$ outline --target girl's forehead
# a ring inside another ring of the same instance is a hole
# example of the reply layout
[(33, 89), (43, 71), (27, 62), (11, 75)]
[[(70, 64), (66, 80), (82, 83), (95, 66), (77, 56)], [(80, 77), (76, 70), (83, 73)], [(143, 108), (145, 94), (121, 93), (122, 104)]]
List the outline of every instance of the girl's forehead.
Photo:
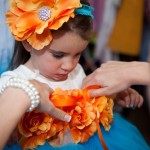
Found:
[(56, 44), (57, 43), (58, 45), (58, 42), (61, 43), (65, 44), (63, 45), (68, 45), (73, 43), (76, 44), (80, 41), (80, 42), (85, 41), (87, 40), (85, 40), (78, 34), (74, 32), (66, 32), (62, 31), (60, 32), (55, 32), (53, 35), (53, 39), (50, 45)]
[(75, 53), (79, 53), (83, 51), (87, 46), (89, 42), (88, 41), (83, 39), (78, 35), (74, 33), (70, 32), (68, 33), (66, 33), (60, 36), (58, 35), (60, 34), (54, 35), (54, 36), (53, 40), (49, 46), (48, 47), (47, 46), (48, 50), (52, 50), (54, 53), (54, 51), (56, 52), (71, 53), (69, 52)]

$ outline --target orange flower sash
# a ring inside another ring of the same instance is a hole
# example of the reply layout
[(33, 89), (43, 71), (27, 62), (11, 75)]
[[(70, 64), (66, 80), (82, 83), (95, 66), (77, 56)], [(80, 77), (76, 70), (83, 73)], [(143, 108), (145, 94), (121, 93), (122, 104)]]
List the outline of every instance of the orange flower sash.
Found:
[(85, 89), (79, 90), (80, 89), (68, 90), (63, 90), (58, 88), (50, 95), (50, 99), (54, 104), (57, 107), (63, 110), (73, 117), (69, 123), (61, 121), (55, 118), (48, 114), (35, 110), (31, 112), (26, 112), (19, 123), (18, 128), (21, 135), (20, 141), (20, 145), (24, 148), (35, 148), (39, 145), (43, 145), (47, 140), (51, 145), (55, 145), (59, 142), (60, 146), (63, 141), (63, 139), (66, 129), (69, 129), (73, 140), (76, 143), (82, 143), (87, 141), (97, 131), (101, 142), (105, 150), (107, 150), (107, 147), (102, 136), (101, 130), (99, 124), (100, 122), (108, 132), (110, 128), (110, 124), (113, 120), (113, 101), (110, 97), (103, 96), (91, 99), (89, 96), (88, 90), (92, 88), (97, 88), (97, 86), (92, 86)]

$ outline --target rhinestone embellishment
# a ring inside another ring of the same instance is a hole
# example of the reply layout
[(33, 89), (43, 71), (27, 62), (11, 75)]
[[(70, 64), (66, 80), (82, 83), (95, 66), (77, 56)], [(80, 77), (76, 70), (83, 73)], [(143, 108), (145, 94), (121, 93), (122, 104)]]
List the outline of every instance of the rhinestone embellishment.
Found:
[(44, 21), (48, 20), (50, 17), (50, 11), (47, 7), (43, 7), (39, 9), (38, 15), (41, 20)]

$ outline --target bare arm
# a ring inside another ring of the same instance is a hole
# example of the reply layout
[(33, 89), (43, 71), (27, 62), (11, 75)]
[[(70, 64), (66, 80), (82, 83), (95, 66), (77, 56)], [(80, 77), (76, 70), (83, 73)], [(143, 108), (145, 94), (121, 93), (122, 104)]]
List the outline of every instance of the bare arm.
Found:
[(0, 97), (0, 114), (1, 118), (0, 125), (0, 137), (1, 141), (0, 144), (0, 148), (1, 150), (7, 141), (14, 128), (15, 128), (17, 123), (26, 110), (28, 109), (30, 105), (30, 101), (28, 96), (23, 90), (19, 89), (12, 88), (8, 88)]
[[(23, 114), (27, 111), (31, 104), (30, 105), (30, 100), (28, 95), (21, 89), (12, 87), (8, 87), (3, 93), (4, 94), (0, 95), (0, 119), (1, 117), (0, 124), (0, 140), (1, 138), (0, 145), (0, 149), (4, 149), (3, 148), (7, 141), (10, 135), (16, 126), (19, 120)], [(49, 100), (49, 95), (52, 91), (47, 85), (39, 82), (35, 80), (31, 80), (33, 81), (30, 81), (38, 90), (40, 93), (40, 103), (38, 107), (40, 110), (50, 114), (55, 117), (61, 120), (69, 122), (71, 118), (67, 113), (55, 107)]]

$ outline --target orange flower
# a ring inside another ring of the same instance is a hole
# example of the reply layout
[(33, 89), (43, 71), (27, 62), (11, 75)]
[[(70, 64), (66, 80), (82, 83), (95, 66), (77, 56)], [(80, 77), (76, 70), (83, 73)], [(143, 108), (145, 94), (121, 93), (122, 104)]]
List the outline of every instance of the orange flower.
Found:
[(72, 118), (69, 124), (70, 129), (73, 139), (75, 143), (84, 142), (86, 142), (96, 131), (97, 130), (96, 125), (94, 122), (94, 121), (96, 117), (96, 112), (95, 112), (91, 103), (84, 101), (80, 101), (82, 102), (77, 102), (76, 105), (75, 110), (74, 108), (70, 114), (72, 115)]
[(114, 104), (112, 99), (104, 96), (100, 97), (99, 97), (92, 100), (93, 105), (97, 106), (96, 107), (95, 109), (97, 109), (97, 115), (99, 119), (99, 122), (102, 123), (102, 124), (107, 132), (110, 128), (110, 124), (113, 120), (113, 106)]
[(42, 49), (45, 46), (49, 44), (52, 39), (51, 31), (49, 30), (56, 30), (60, 28), (63, 24), (63, 23), (68, 21), (70, 17), (74, 18), (74, 13), (75, 9), (81, 7), (81, 5), (80, 0), (39, 0), (10, 0), (10, 9), (6, 14), (6, 19), (7, 17), (6, 23), (10, 25), (9, 26), (10, 30), (14, 36), (16, 40), (20, 41), (27, 40), (30, 44), (34, 48), (38, 50)]
[[(63, 90), (59, 88), (54, 91), (50, 97), (51, 101), (56, 105), (54, 106), (60, 107), (67, 112), (72, 116), (72, 118), (69, 124), (69, 126), (73, 139), (75, 143), (83, 142), (87, 141), (89, 137), (93, 135), (96, 132), (97, 128), (95, 119), (98, 118), (100, 124), (101, 122), (104, 127), (106, 131), (110, 129), (110, 124), (113, 120), (113, 101), (111, 98), (103, 96), (96, 98), (90, 99), (89, 95), (88, 94), (88, 88), (86, 89), (81, 90), (77, 89), (71, 90), (67, 90), (63, 91)], [(67, 108), (64, 106), (68, 106)]]
[(101, 122), (104, 127), (106, 131), (107, 129), (107, 132), (110, 128), (111, 127), (110, 124), (113, 120), (113, 108), (114, 104), (112, 99), (107, 98), (107, 102), (106, 106), (102, 112), (101, 111), (100, 118), (100, 124)]
[(43, 145), (46, 140), (53, 146), (60, 146), (63, 142), (66, 131), (69, 131), (75, 143), (86, 142), (97, 130), (101, 142), (104, 148), (106, 145), (102, 136), (99, 124), (100, 122), (104, 126), (105, 130), (110, 130), (110, 124), (113, 120), (113, 101), (111, 98), (103, 96), (96, 98), (90, 99), (88, 92), (88, 88), (81, 90), (77, 89), (71, 90), (63, 90), (58, 88), (50, 95), (50, 99), (54, 104), (56, 106), (68, 113), (72, 118), (70, 122), (64, 122), (50, 116), (50, 115), (40, 112), (36, 110), (30, 113), (26, 113), (21, 120), (18, 126), (20, 132), (22, 136), (20, 140), (20, 145), (24, 148), (34, 148), (39, 145)]
[(49, 141), (50, 145), (55, 146), (60, 146), (62, 144), (63, 140), (63, 138), (65, 130), (65, 122), (62, 121), (57, 119), (53, 119), (55, 120), (53, 122), (49, 133), (50, 137), (48, 139), (48, 143)]
[(34, 148), (38, 145), (43, 145), (45, 143), (45, 139), (46, 139), (51, 135), (47, 134), (52, 132), (50, 132), (52, 121), (53, 120), (51, 116), (45, 113), (40, 112), (36, 110), (33, 110), (35, 111), (25, 113), (25, 114), (22, 118), (18, 125), (18, 127), (19, 131), (22, 136), (20, 141), (20, 145), (24, 148)]
[(69, 126), (71, 133), (73, 139), (75, 143), (84, 142), (88, 140), (90, 136), (92, 136), (96, 131), (96, 123), (94, 123), (94, 121), (96, 117), (96, 111), (95, 111), (93, 106), (90, 102), (90, 98), (88, 94), (87, 90), (81, 90), (77, 89), (71, 90), (65, 90), (65, 91), (59, 88), (55, 90), (50, 97), (50, 100), (56, 105), (54, 106), (60, 107), (71, 115), (72, 117), (71, 121), (69, 122)]

